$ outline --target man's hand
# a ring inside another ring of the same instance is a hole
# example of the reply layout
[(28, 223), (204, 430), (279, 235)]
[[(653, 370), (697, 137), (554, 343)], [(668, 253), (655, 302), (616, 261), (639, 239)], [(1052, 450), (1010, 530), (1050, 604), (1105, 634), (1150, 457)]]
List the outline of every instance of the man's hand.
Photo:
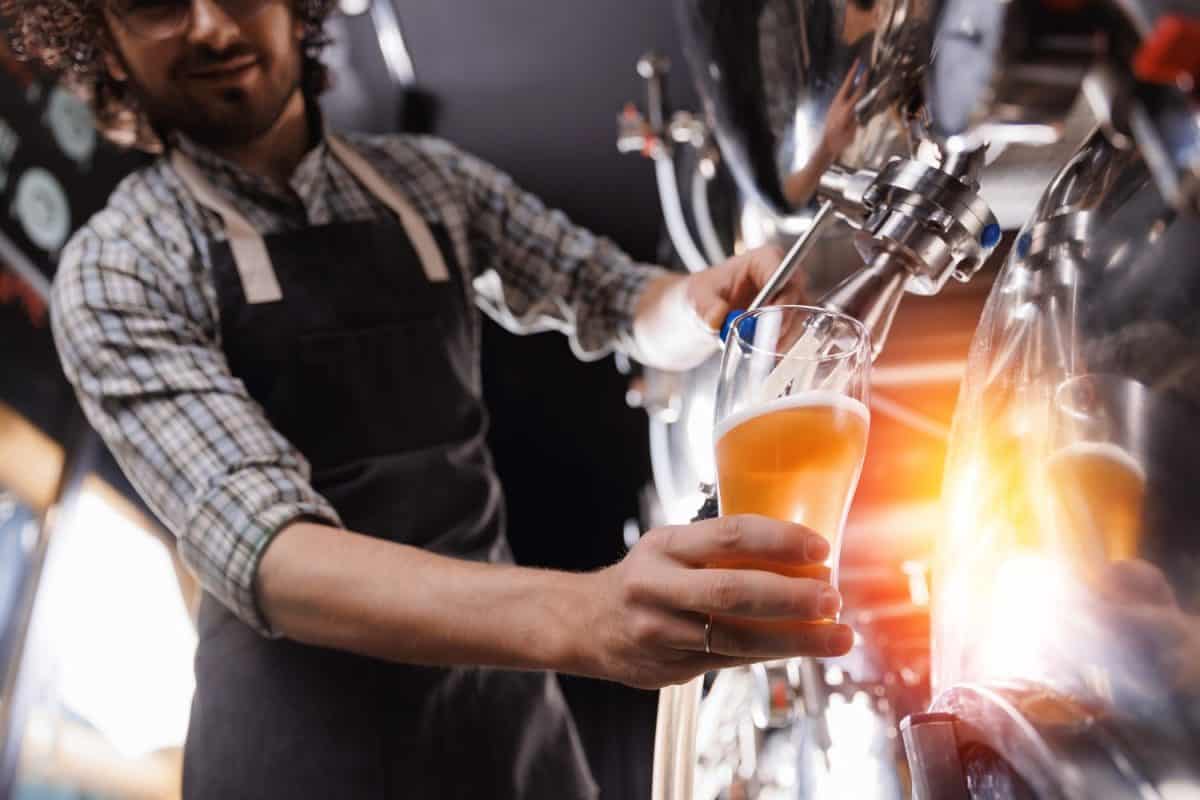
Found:
[[(706, 671), (770, 659), (798, 656), (837, 656), (849, 651), (854, 637), (849, 627), (828, 621), (840, 610), (841, 597), (827, 582), (752, 569), (729, 569), (710, 566), (737, 562), (774, 563), (790, 569), (819, 565), (829, 553), (827, 540), (804, 527), (757, 516), (731, 516), (683, 526), (660, 528), (647, 533), (620, 564), (584, 577), (587, 594), (578, 611), (574, 638), (579, 642), (578, 662), (568, 669), (644, 688), (654, 688), (682, 682)], [(709, 638), (712, 653), (705, 653), (705, 627), (710, 615), (713, 620)]]
[[(684, 276), (667, 275), (651, 283), (640, 298), (635, 317), (634, 332), (644, 359), (651, 365), (666, 369), (685, 370), (695, 366), (717, 349), (719, 329), (730, 311), (747, 308), (782, 260), (783, 253), (779, 248), (767, 246), (743, 253), (705, 271)], [(803, 303), (806, 297), (802, 276), (797, 275), (772, 301), (773, 305)]]
[[(819, 576), (829, 548), (824, 539), (801, 526), (760, 517), (736, 516), (650, 531), (621, 563), (597, 572), (578, 574), (467, 561), (306, 521), (293, 522), (276, 536), (263, 558), (258, 575), (258, 598), (275, 631), (297, 641), (403, 663), (435, 665), (482, 665), (518, 669), (549, 669), (652, 687), (681, 682), (709, 670), (782, 657), (841, 655), (852, 646), (850, 628), (828, 621), (840, 607), (840, 597), (824, 579), (796, 578), (761, 570), (712, 567), (716, 564), (774, 564), (793, 573), (804, 568)], [(712, 617), (711, 653), (705, 653), (705, 622)]]
[(1193, 696), (1200, 692), (1200, 618), (1187, 613), (1181, 608), (1171, 585), (1162, 571), (1151, 563), (1141, 560), (1128, 560), (1108, 565), (1099, 575), (1095, 585), (1098, 598), (1106, 604), (1101, 611), (1102, 618), (1128, 650), (1157, 668), (1171, 690)]

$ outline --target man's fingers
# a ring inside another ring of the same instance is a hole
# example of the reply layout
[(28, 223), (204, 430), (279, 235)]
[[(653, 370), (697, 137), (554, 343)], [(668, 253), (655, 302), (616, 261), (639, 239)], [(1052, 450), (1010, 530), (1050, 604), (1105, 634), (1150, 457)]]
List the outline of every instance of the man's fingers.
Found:
[(675, 570), (654, 589), (660, 595), (655, 599), (672, 607), (697, 613), (761, 619), (784, 618), (795, 620), (816, 620), (834, 618), (842, 606), (840, 594), (828, 583), (808, 578), (789, 577), (771, 572), (752, 569), (706, 569), (686, 572)]
[(711, 654), (755, 661), (803, 656), (818, 657), (834, 657), (847, 653), (853, 645), (853, 632), (848, 626), (829, 622), (750, 623), (715, 617), (709, 637)]
[(718, 564), (743, 563), (762, 563), (795, 566), (820, 563), (828, 557), (831, 548), (825, 538), (803, 526), (754, 515), (732, 515), (683, 526), (661, 529), (661, 533), (656, 534), (661, 551), (674, 560), (696, 567)]
[[(703, 651), (703, 624), (698, 625), (699, 632), (696, 644), (680, 653), (682, 657), (669, 668), (668, 683), (684, 683), (697, 675), (718, 670), (740, 667), (771, 660), (801, 656), (830, 658), (845, 655), (853, 645), (854, 634), (847, 626), (830, 623), (808, 626), (807, 630), (798, 630), (789, 635), (771, 634), (765, 637), (731, 628), (727, 622), (715, 619), (711, 633), (712, 652)], [(735, 648), (739, 650), (736, 655), (724, 652)]]

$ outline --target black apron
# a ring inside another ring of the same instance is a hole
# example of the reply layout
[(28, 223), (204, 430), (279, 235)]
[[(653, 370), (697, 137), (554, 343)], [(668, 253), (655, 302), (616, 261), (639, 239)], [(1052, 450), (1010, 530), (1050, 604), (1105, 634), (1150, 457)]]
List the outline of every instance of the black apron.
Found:
[[(398, 215), (385, 221), (334, 224), (260, 238), (178, 150), (172, 164), (197, 201), (222, 216), (228, 239), (210, 244), (223, 347), (231, 368), (277, 429), (311, 462), (313, 487), (329, 500), (351, 530), (467, 559), (511, 561), (503, 530), (502, 494), (485, 444), (486, 416), (480, 392), (478, 323), (469, 288), (443, 228), (427, 226), (402, 196), (344, 142), (328, 136), (330, 153)], [(594, 798), (597, 792), (586, 765), (578, 735), (554, 678), (547, 673), (402, 665), (260, 636), (206, 593), (200, 607), (196, 684), (184, 761), (185, 798)]]

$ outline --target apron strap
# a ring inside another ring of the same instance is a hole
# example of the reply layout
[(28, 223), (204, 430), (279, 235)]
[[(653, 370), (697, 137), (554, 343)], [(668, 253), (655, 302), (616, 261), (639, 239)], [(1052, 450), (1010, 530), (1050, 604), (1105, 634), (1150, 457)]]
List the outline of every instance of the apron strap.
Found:
[[(282, 293), (263, 238), (244, 216), (214, 189), (190, 159), (176, 147), (170, 157), (174, 169), (197, 202), (220, 217), (225, 225), (226, 234), (248, 304), (276, 302), (282, 299)], [(416, 253), (428, 280), (435, 283), (450, 280), (444, 257), (427, 223), (400, 192), (360, 155), (335, 135), (327, 135), (326, 143), (332, 153), (363, 186), (397, 215)]]
[(282, 299), (282, 293), (263, 238), (240, 212), (217, 193), (191, 160), (178, 149), (174, 149), (171, 154), (172, 166), (198, 203), (220, 216), (225, 225), (227, 238), (248, 304), (276, 302)]
[(370, 163), (338, 136), (330, 134), (326, 139), (328, 147), (343, 165), (378, 199), (390, 208), (398, 216), (430, 282), (443, 282), (449, 280), (449, 273), (442, 253), (427, 223), (402, 194), (375, 169)]

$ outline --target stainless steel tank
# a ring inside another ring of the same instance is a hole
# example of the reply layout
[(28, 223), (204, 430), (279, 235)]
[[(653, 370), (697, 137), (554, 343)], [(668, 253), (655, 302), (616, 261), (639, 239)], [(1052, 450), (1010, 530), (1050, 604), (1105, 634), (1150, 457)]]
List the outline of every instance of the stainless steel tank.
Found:
[[(1200, 121), (1195, 90), (1200, 70), (1177, 58), (1197, 25), (1195, 4), (1130, 0), (1049, 3), (1033, 0), (676, 0), (687, 53), (711, 134), (747, 208), (779, 232), (795, 236), (829, 218), (828, 203), (854, 228), (854, 246), (895, 292), (940, 293), (950, 275), (968, 279), (983, 261), (997, 227), (1020, 231), (976, 337), (955, 431), (947, 494), (953, 521), (940, 525), (933, 652), (938, 696), (929, 713), (912, 715), (905, 729), (915, 797), (1194, 797), (1195, 703), (1188, 691), (1196, 671), (1194, 536), (1197, 500), (1180, 495), (1200, 450), (1190, 409), (1180, 399), (1196, 387), (1195, 269), (1200, 168)], [(891, 769), (872, 735), (897, 719), (897, 681), (921, 671), (921, 653), (888, 651), (894, 631), (872, 629), (871, 587), (890, 580), (878, 572), (854, 606), (863, 616), (856, 662), (789, 662), (720, 676), (700, 705), (698, 750), (666, 766), (690, 793), (694, 762), (698, 797), (894, 796), (908, 791), (905, 769)], [(860, 267), (845, 227), (825, 231), (821, 263), (805, 265), (821, 286)], [(912, 435), (940, 436), (916, 392), (916, 405), (895, 405)], [(1093, 494), (1124, 515), (1120, 534), (1097, 523)], [(856, 748), (853, 789), (829, 777), (846, 750)], [(933, 351), (962, 332), (947, 329), (896, 349)], [(917, 308), (935, 329), (955, 291)], [(919, 359), (898, 371), (910, 376), (944, 375)], [(858, 723), (840, 728), (835, 716), (858, 705)], [(1100, 130), (1076, 153), (1084, 134), (1097, 121)], [(1126, 611), (1147, 630), (1131, 634)], [(1112, 487), (1089, 495), (1088, 486), (1105, 480)], [(920, 606), (916, 581), (905, 606)]]
[(914, 719), (907, 734), (918, 771), (948, 755), (962, 763), (957, 777), (936, 770), (917, 797), (1179, 798), (1200, 796), (1200, 409), (1200, 219), (1171, 207), (1136, 150), (1121, 150), (1098, 132), (1061, 171), (1023, 232), (988, 301), (972, 350), (947, 468), (948, 523), (939, 540), (934, 599), (934, 716)]
[(834, 159), (847, 168), (880, 167), (889, 155), (908, 154), (913, 150), (898, 122), (897, 100), (908, 96), (929, 53), (930, 3), (899, 0), (753, 0), (676, 0), (686, 54), (724, 158), (745, 196), (782, 216), (804, 212), (812, 192), (786, 191), (789, 178), (806, 174), (810, 188)]

